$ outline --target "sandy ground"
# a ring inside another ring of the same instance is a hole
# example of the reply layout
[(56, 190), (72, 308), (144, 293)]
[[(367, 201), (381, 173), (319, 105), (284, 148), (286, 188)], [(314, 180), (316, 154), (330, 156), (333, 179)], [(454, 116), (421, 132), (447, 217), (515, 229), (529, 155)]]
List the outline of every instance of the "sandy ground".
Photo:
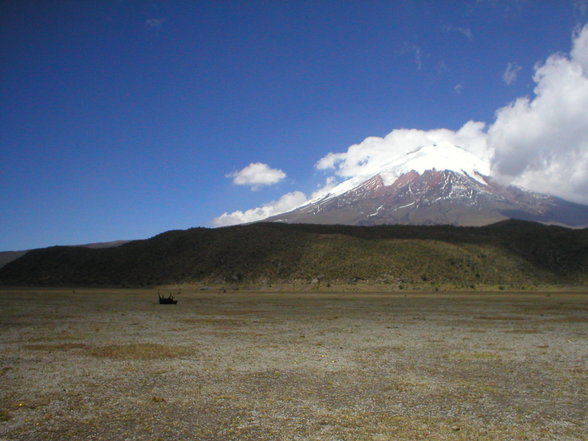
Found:
[(588, 292), (514, 293), (428, 293), (386, 294), (246, 293), (182, 292), (177, 305), (158, 305), (156, 292), (124, 290), (0, 290), (0, 440), (438, 440), (588, 440)]

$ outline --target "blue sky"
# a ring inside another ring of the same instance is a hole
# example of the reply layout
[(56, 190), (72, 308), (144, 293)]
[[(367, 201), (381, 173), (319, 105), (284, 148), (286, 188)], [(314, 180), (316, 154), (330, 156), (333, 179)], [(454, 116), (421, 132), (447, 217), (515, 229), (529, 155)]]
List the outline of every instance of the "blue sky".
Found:
[[(146, 238), (167, 230), (214, 225), (212, 220), (224, 213), (256, 207), (295, 191), (309, 195), (325, 182), (326, 174), (314, 165), (331, 152), (341, 152), (371, 136), (381, 137), (398, 128), (457, 130), (470, 120), (493, 124), (497, 111), (520, 97), (534, 97), (536, 67), (554, 53), (570, 53), (573, 35), (588, 21), (588, 2), (580, 0), (508, 1), (322, 1), (42, 1), (0, 2), (0, 251), (123, 239)], [(235, 184), (240, 172), (255, 163), (268, 165), (261, 184)]]

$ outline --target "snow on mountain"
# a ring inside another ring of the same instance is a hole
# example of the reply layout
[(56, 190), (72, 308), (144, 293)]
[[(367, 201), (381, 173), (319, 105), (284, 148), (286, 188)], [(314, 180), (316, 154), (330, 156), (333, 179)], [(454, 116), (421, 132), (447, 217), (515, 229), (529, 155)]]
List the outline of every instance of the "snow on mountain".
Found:
[[(483, 177), (490, 175), (490, 162), (479, 158), (463, 148), (447, 142), (440, 143), (423, 146), (405, 155), (398, 157), (392, 155), (389, 161), (382, 164), (381, 169), (377, 174), (381, 176), (385, 185), (391, 185), (401, 176), (413, 170), (420, 174), (427, 170), (448, 170), (464, 174), (473, 178), (482, 184), (486, 183)], [(372, 177), (373, 176), (360, 176), (345, 180), (327, 192), (321, 193), (314, 198), (306, 202), (302, 206), (310, 205), (345, 193), (353, 189)]]
[(447, 170), (465, 174), (477, 180), (483, 184), (487, 183), (480, 177), (490, 175), (490, 163), (479, 158), (461, 147), (448, 143), (435, 144), (422, 147), (417, 150), (397, 159), (384, 167), (380, 173), (384, 181), (385, 185), (390, 185), (403, 174), (413, 170), (420, 174), (427, 170), (434, 169), (440, 171)]
[(369, 176), (359, 176), (346, 180), (295, 209), (266, 219), (275, 222), (369, 225), (388, 224), (432, 224), (483, 225), (509, 218), (530, 220), (574, 226), (588, 225), (588, 206), (579, 205), (546, 195), (528, 192), (520, 188), (503, 186), (490, 178), (490, 163), (455, 145), (448, 142), (426, 145), (399, 157), (391, 157), (376, 174)]

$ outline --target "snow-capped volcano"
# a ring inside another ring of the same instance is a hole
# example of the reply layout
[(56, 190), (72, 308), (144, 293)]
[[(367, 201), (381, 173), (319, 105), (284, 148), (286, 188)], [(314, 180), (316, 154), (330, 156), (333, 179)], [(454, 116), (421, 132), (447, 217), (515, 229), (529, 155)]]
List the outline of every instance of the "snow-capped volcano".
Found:
[(483, 225), (510, 218), (514, 218), (576, 226), (588, 225), (588, 207), (545, 195), (528, 192), (515, 187), (505, 187), (490, 179), (490, 163), (466, 150), (449, 142), (423, 146), (400, 157), (392, 158), (370, 176), (355, 177), (341, 183), (290, 212), (271, 217), (267, 221), (305, 223), (367, 225), (390, 224), (430, 224)]
[(421, 174), (428, 170), (447, 170), (452, 171), (470, 176), (484, 184), (483, 176), (488, 176), (490, 173), (490, 166), (489, 161), (485, 161), (477, 157), (463, 148), (447, 143), (435, 144), (422, 147), (404, 156), (393, 161), (383, 169), (380, 173), (386, 185), (391, 185), (394, 181), (407, 172), (414, 171)]
[(306, 204), (311, 204), (327, 198), (338, 196), (356, 187), (374, 176), (379, 175), (385, 185), (390, 185), (403, 175), (411, 171), (421, 174), (427, 170), (449, 170), (469, 176), (484, 184), (484, 176), (490, 175), (490, 164), (488, 160), (484, 160), (462, 148), (446, 142), (421, 147), (401, 157), (393, 157), (388, 161), (382, 164), (377, 172), (364, 176), (355, 177), (344, 181), (327, 192), (319, 195)]

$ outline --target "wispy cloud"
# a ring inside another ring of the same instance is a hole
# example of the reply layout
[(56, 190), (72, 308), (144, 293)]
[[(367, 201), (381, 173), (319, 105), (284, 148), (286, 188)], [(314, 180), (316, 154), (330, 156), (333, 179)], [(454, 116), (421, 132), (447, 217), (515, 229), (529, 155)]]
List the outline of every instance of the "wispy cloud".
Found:
[(517, 80), (518, 74), (522, 68), (522, 67), (515, 62), (509, 62), (504, 72), (502, 77), (504, 82), (509, 86), (513, 84)]
[(232, 178), (235, 185), (239, 185), (250, 186), (253, 191), (257, 190), (263, 186), (272, 185), (278, 183), (286, 177), (286, 173), (278, 169), (273, 169), (266, 164), (257, 162), (249, 164), (248, 166), (238, 171), (225, 175), (229, 178)]
[(525, 12), (525, 8), (533, 1), (525, 0), (473, 0), (469, 2), (464, 2), (466, 5), (466, 15), (472, 15), (480, 11), (480, 6), (493, 8), (498, 12), (502, 12), (505, 18), (513, 19), (518, 17)]
[(473, 40), (473, 35), (471, 29), (467, 27), (462, 27), (446, 25), (447, 26), (443, 26), (442, 31), (447, 33), (450, 32), (456, 32), (461, 34), (471, 41)]
[(438, 62), (435, 69), (437, 74), (440, 75), (448, 71), (448, 68), (444, 60), (440, 60), (442, 61)]
[(422, 49), (417, 45), (413, 43), (409, 42), (404, 42), (400, 48), (396, 52), (401, 55), (411, 55), (414, 57), (414, 61), (419, 71), (422, 69), (423, 63), (423, 59), (424, 55)]
[(166, 20), (166, 18), (149, 18), (145, 20), (145, 26), (148, 31), (150, 31), (159, 32), (162, 28), (163, 25)]
[(575, 0), (573, 1), (574, 9), (578, 11), (583, 15), (587, 13), (588, 11), (588, 0)]
[(461, 94), (464, 88), (463, 84), (461, 83), (456, 83), (454, 87), (454, 91), (459, 94)]

